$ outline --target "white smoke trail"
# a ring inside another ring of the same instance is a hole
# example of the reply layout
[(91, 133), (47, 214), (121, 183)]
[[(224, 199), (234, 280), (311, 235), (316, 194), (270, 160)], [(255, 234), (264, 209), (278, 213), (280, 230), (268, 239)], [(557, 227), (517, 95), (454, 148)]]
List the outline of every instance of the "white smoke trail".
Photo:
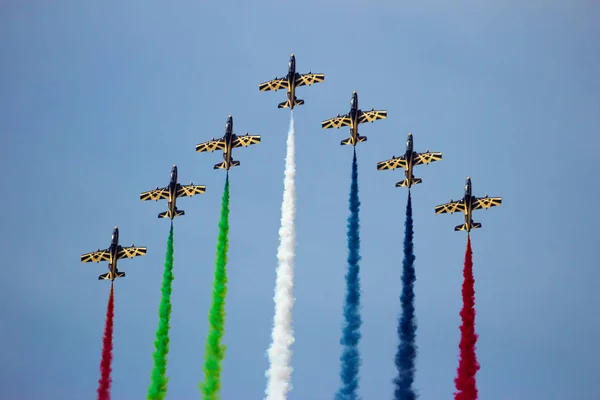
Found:
[(270, 364), (269, 368), (265, 374), (268, 380), (265, 400), (286, 400), (288, 392), (292, 389), (291, 380), (292, 369), (291, 364), (291, 346), (295, 340), (292, 325), (292, 310), (294, 301), (293, 288), (295, 249), (295, 229), (296, 199), (295, 176), (295, 145), (294, 120), (292, 111), (287, 141), (287, 151), (284, 178), (284, 189), (282, 206), (281, 227), (279, 231), (280, 243), (277, 254), (278, 262), (274, 299), (275, 307), (274, 321), (272, 333), (272, 341), (268, 353)]

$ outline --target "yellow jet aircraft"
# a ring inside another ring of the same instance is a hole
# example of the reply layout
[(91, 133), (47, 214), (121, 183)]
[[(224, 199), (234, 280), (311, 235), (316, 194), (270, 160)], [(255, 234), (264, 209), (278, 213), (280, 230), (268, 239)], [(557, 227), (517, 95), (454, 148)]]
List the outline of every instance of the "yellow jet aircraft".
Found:
[(98, 280), (109, 280), (113, 281), (117, 278), (125, 277), (125, 272), (120, 272), (117, 268), (117, 263), (118, 259), (131, 258), (145, 255), (147, 251), (147, 247), (136, 247), (133, 245), (130, 247), (123, 247), (118, 244), (119, 236), (119, 232), (118, 227), (114, 227), (110, 246), (106, 249), (84, 254), (81, 257), (81, 262), (93, 262), (108, 261), (108, 268), (109, 272), (98, 276)]
[(232, 160), (232, 149), (238, 147), (246, 147), (251, 145), (260, 143), (262, 137), (255, 135), (249, 135), (247, 132), (246, 135), (240, 136), (233, 133), (233, 123), (232, 116), (229, 114), (226, 124), (226, 128), (224, 136), (219, 139), (215, 139), (196, 145), (196, 152), (200, 152), (220, 150), (224, 152), (223, 154), (224, 162), (220, 163), (214, 165), (214, 169), (226, 169), (227, 171), (232, 167), (239, 166), (241, 161)]
[(377, 170), (393, 170), (397, 168), (405, 168), (405, 180), (396, 183), (396, 187), (403, 187), (407, 186), (410, 189), (412, 185), (421, 183), (423, 179), (414, 177), (413, 172), (413, 167), (423, 164), (428, 164), (442, 159), (442, 152), (429, 152), (428, 148), (425, 153), (418, 153), (413, 150), (413, 138), (412, 133), (409, 133), (406, 145), (406, 150), (405, 154), (396, 158), (394, 155), (391, 160), (382, 161), (377, 163)]
[(170, 183), (167, 187), (161, 188), (158, 187), (154, 190), (146, 192), (140, 194), (140, 200), (144, 201), (153, 200), (157, 201), (161, 199), (168, 199), (168, 210), (158, 214), (158, 218), (169, 218), (173, 220), (175, 216), (180, 216), (185, 215), (185, 210), (178, 210), (176, 206), (176, 199), (180, 197), (190, 197), (197, 194), (202, 194), (205, 192), (206, 186), (202, 185), (193, 185), (193, 182), (189, 185), (182, 185), (177, 182), (177, 177), (178, 173), (176, 165), (173, 165), (171, 173)]
[(465, 230), (469, 233), (471, 229), (481, 228), (482, 224), (472, 220), (472, 211), (480, 209), (487, 209), (491, 207), (498, 206), (502, 203), (502, 198), (498, 197), (488, 197), (487, 193), (483, 198), (478, 198), (472, 195), (471, 182), (470, 177), (467, 177), (465, 188), (465, 194), (463, 199), (456, 201), (450, 200), (449, 203), (441, 205), (435, 207), (435, 213), (438, 214), (459, 212), (463, 212), (465, 215), (465, 223), (454, 228), (455, 231), (460, 231)]
[(350, 137), (341, 141), (341, 145), (351, 145), (356, 146), (357, 143), (367, 141), (367, 137), (358, 135), (358, 125), (364, 123), (386, 118), (387, 114), (387, 110), (373, 110), (364, 112), (358, 108), (358, 96), (356, 91), (354, 91), (351, 100), (351, 107), (350, 112), (342, 116), (338, 115), (335, 117), (322, 122), (322, 129), (339, 128), (343, 126), (350, 126)]
[(280, 78), (275, 77), (273, 80), (259, 84), (259, 91), (276, 91), (282, 89), (287, 89), (287, 101), (278, 104), (278, 108), (288, 108), (293, 109), (295, 105), (300, 105), (304, 104), (304, 99), (296, 99), (295, 92), (296, 87), (307, 85), (311, 85), (315, 83), (323, 82), (325, 78), (325, 75), (321, 73), (316, 73), (300, 74), (296, 72), (295, 55), (291, 54), (287, 76)]

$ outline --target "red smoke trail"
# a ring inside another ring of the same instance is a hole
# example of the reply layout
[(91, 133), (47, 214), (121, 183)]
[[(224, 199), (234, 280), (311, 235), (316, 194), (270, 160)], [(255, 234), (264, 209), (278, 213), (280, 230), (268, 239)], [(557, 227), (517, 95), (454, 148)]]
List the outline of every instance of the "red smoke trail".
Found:
[(478, 393), (475, 376), (480, 367), (477, 361), (475, 349), (476, 349), (477, 334), (475, 332), (475, 311), (474, 304), (475, 300), (472, 252), (470, 240), (470, 236), (468, 236), (464, 267), (464, 280), (462, 288), (463, 307), (460, 313), (462, 324), (460, 328), (461, 333), (459, 365), (457, 371), (457, 376), (455, 380), (456, 391), (454, 395), (454, 400), (477, 400)]
[(111, 368), (113, 344), (112, 342), (113, 336), (114, 299), (114, 290), (111, 282), (111, 286), (107, 308), (105, 328), (103, 340), (103, 344), (101, 364), (100, 363), (101, 376), (98, 382), (99, 385), (97, 390), (98, 400), (110, 400), (111, 372)]

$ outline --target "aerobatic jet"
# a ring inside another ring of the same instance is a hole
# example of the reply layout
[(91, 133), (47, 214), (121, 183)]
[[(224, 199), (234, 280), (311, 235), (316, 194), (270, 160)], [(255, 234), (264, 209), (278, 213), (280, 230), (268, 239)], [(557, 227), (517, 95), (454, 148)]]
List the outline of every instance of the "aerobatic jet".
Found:
[(304, 99), (297, 99), (295, 95), (295, 88), (306, 85), (310, 85), (324, 81), (325, 75), (321, 73), (314, 73), (310, 72), (306, 74), (301, 74), (296, 72), (295, 54), (291, 54), (289, 62), (288, 72), (286, 76), (282, 78), (275, 77), (274, 79), (260, 84), (259, 87), (259, 91), (276, 91), (282, 89), (287, 89), (287, 100), (278, 104), (278, 108), (288, 108), (292, 109), (296, 106), (304, 104)]
[(118, 271), (117, 264), (118, 259), (131, 258), (145, 255), (147, 251), (147, 247), (135, 247), (135, 245), (128, 247), (123, 247), (118, 244), (119, 236), (119, 232), (118, 227), (114, 227), (110, 246), (104, 250), (99, 249), (96, 251), (84, 254), (81, 257), (81, 262), (94, 262), (107, 261), (109, 273), (98, 275), (98, 280), (109, 280), (113, 281), (117, 278), (125, 277), (125, 272)]
[(169, 218), (172, 220), (177, 216), (185, 215), (185, 210), (179, 210), (176, 206), (176, 199), (182, 197), (190, 197), (197, 194), (202, 194), (205, 192), (206, 186), (202, 185), (195, 185), (192, 183), (189, 185), (182, 185), (177, 182), (178, 171), (176, 165), (173, 165), (171, 173), (170, 183), (167, 187), (161, 188), (158, 187), (154, 190), (148, 191), (140, 194), (140, 200), (144, 201), (153, 200), (157, 201), (161, 199), (168, 199), (168, 210), (158, 214), (158, 218)]
[(350, 102), (351, 106), (350, 111), (346, 114), (342, 116), (338, 115), (335, 117), (322, 122), (322, 129), (339, 128), (343, 126), (350, 126), (350, 137), (341, 141), (341, 145), (351, 145), (356, 146), (357, 143), (367, 141), (367, 136), (360, 136), (358, 132), (358, 125), (364, 123), (387, 118), (387, 110), (377, 110), (363, 111), (358, 108), (358, 96), (356, 91), (354, 91)]
[(442, 152), (430, 152), (428, 148), (425, 153), (418, 153), (413, 150), (413, 138), (412, 133), (409, 133), (406, 144), (406, 150), (405, 154), (399, 157), (393, 156), (391, 160), (382, 161), (377, 163), (377, 170), (393, 170), (397, 168), (404, 168), (405, 180), (396, 183), (396, 187), (406, 187), (410, 188), (412, 185), (421, 183), (423, 179), (414, 177), (413, 172), (413, 168), (416, 166), (442, 160)]
[(222, 150), (223, 154), (224, 162), (220, 163), (214, 165), (214, 169), (224, 169), (228, 170), (232, 167), (239, 166), (241, 161), (232, 160), (232, 149), (238, 147), (246, 147), (251, 145), (260, 143), (262, 137), (255, 135), (249, 135), (247, 132), (246, 135), (239, 136), (233, 133), (233, 120), (231, 115), (229, 115), (226, 124), (225, 133), (223, 137), (219, 139), (215, 139), (196, 145), (196, 152), (200, 152)]
[(487, 209), (491, 207), (498, 206), (502, 203), (502, 199), (499, 197), (490, 197), (486, 194), (484, 197), (478, 198), (472, 195), (472, 189), (470, 177), (467, 177), (464, 197), (460, 200), (456, 201), (450, 200), (449, 203), (441, 205), (435, 207), (435, 213), (438, 214), (459, 212), (463, 212), (465, 215), (465, 223), (454, 228), (455, 231), (460, 231), (465, 230), (469, 233), (471, 229), (481, 228), (482, 223), (472, 221), (472, 211), (480, 209)]

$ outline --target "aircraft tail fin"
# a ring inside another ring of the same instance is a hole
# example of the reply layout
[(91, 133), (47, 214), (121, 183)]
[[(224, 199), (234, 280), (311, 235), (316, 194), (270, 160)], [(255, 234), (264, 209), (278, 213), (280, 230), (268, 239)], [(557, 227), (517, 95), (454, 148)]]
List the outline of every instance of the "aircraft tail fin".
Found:
[(166, 211), (158, 214), (158, 218), (168, 218), (172, 219), (177, 216), (180, 216), (185, 215), (185, 211), (176, 209), (173, 217), (171, 214), (171, 211), (169, 210)]
[[(348, 138), (341, 141), (340, 145), (356, 145), (351, 137)], [(367, 141), (367, 137), (358, 135), (358, 138), (357, 143), (361, 143)]]
[[(289, 99), (279, 104), (278, 103), (278, 108), (293, 108)], [(306, 102), (302, 99), (300, 99), (294, 98), (294, 102), (293, 106), (298, 106), (303, 104)]]
[[(404, 179), (403, 181), (397, 182), (395, 186), (398, 187), (408, 187), (408, 179)], [(412, 179), (411, 186), (414, 185), (421, 183), (422, 183), (422, 179), (413, 177)]]
[[(109, 273), (102, 274), (98, 276), (98, 279), (101, 280), (109, 280), (112, 278), (111, 273), (112, 272), (107, 272)], [(116, 274), (115, 279), (125, 277), (125, 272), (120, 272), (119, 270)]]
[[(457, 225), (454, 229), (456, 231), (462, 231), (467, 229), (467, 223), (461, 225)], [(474, 229), (481, 228), (482, 226), (482, 224), (480, 223), (471, 221), (471, 230)]]
[[(214, 169), (227, 169), (227, 164), (224, 160), (224, 162), (215, 164), (214, 167)], [(240, 161), (235, 160), (231, 160), (229, 167), (229, 168), (233, 167), (238, 166), (240, 165)]]

